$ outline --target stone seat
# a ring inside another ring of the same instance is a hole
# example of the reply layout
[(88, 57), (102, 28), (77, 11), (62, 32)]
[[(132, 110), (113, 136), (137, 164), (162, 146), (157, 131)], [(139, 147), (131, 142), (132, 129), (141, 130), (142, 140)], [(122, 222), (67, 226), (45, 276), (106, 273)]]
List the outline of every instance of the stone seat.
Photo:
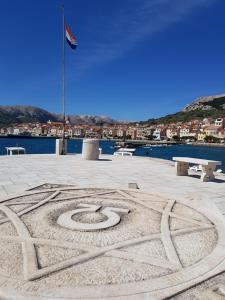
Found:
[(202, 159), (187, 157), (173, 157), (173, 161), (175, 161), (176, 175), (179, 176), (187, 176), (188, 174), (189, 165), (190, 163), (194, 164), (201, 165), (202, 169), (201, 180), (204, 182), (210, 181), (215, 179), (214, 173), (212, 173), (216, 170), (216, 166), (221, 165), (221, 161), (217, 161), (211, 160)]

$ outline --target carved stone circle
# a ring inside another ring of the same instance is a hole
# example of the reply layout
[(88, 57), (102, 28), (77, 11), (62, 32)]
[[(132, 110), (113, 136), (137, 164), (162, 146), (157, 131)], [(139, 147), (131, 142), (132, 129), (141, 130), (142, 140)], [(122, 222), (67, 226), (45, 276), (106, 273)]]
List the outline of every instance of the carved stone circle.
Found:
[(5, 200), (0, 202), (0, 298), (21, 299), (106, 299), (147, 299), (161, 299), (182, 291), (224, 270), (225, 266), (224, 238), (225, 234), (223, 219), (211, 208), (210, 203), (203, 204), (198, 201), (177, 201), (156, 195), (143, 193), (139, 191), (106, 189), (79, 189), (69, 186), (48, 185), (39, 187), (20, 196)]

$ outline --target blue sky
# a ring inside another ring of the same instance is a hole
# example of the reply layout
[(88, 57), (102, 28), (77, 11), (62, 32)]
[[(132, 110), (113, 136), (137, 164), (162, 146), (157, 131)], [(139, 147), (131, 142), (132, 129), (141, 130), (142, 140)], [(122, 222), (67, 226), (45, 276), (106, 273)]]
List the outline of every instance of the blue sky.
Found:
[[(225, 93), (225, 0), (64, 0), (67, 23), (71, 30), (77, 37), (79, 45), (75, 52), (66, 46), (66, 113), (85, 115), (107, 115), (119, 120), (144, 120), (178, 111), (198, 96)], [(34, 105), (53, 112), (61, 112), (61, 49), (62, 27), (60, 6), (62, 2), (57, 0), (0, 0), (0, 33), (1, 37), (0, 60), (0, 105)]]

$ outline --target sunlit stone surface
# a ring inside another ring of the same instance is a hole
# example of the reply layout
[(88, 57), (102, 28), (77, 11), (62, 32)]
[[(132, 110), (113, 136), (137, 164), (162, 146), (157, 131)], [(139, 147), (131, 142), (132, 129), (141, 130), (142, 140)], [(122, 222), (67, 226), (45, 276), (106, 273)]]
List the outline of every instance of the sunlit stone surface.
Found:
[[(177, 299), (193, 299), (194, 294), (199, 299), (211, 299), (210, 295), (221, 297), (224, 287), (219, 285), (224, 275), (217, 275), (225, 270), (225, 220), (223, 215), (225, 211), (225, 179), (223, 175), (219, 175), (216, 182), (203, 183), (196, 177), (176, 177), (173, 163), (166, 161), (132, 157), (126, 158), (115, 158), (111, 156), (105, 156), (103, 161), (82, 161), (80, 156), (57, 157), (52, 155), (11, 157), (1, 157), (0, 161), (5, 178), (1, 185), (2, 191), (0, 207), (0, 299), (126, 299), (162, 299), (166, 297)], [(141, 190), (127, 189), (128, 182), (136, 182)]]

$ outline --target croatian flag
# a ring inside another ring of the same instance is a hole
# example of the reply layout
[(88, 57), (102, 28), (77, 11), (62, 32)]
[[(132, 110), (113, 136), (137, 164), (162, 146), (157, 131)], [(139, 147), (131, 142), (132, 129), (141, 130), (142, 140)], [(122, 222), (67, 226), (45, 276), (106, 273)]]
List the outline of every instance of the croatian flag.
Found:
[(67, 25), (65, 27), (66, 39), (68, 43), (72, 49), (76, 49), (77, 45), (77, 40), (76, 38), (72, 33)]

